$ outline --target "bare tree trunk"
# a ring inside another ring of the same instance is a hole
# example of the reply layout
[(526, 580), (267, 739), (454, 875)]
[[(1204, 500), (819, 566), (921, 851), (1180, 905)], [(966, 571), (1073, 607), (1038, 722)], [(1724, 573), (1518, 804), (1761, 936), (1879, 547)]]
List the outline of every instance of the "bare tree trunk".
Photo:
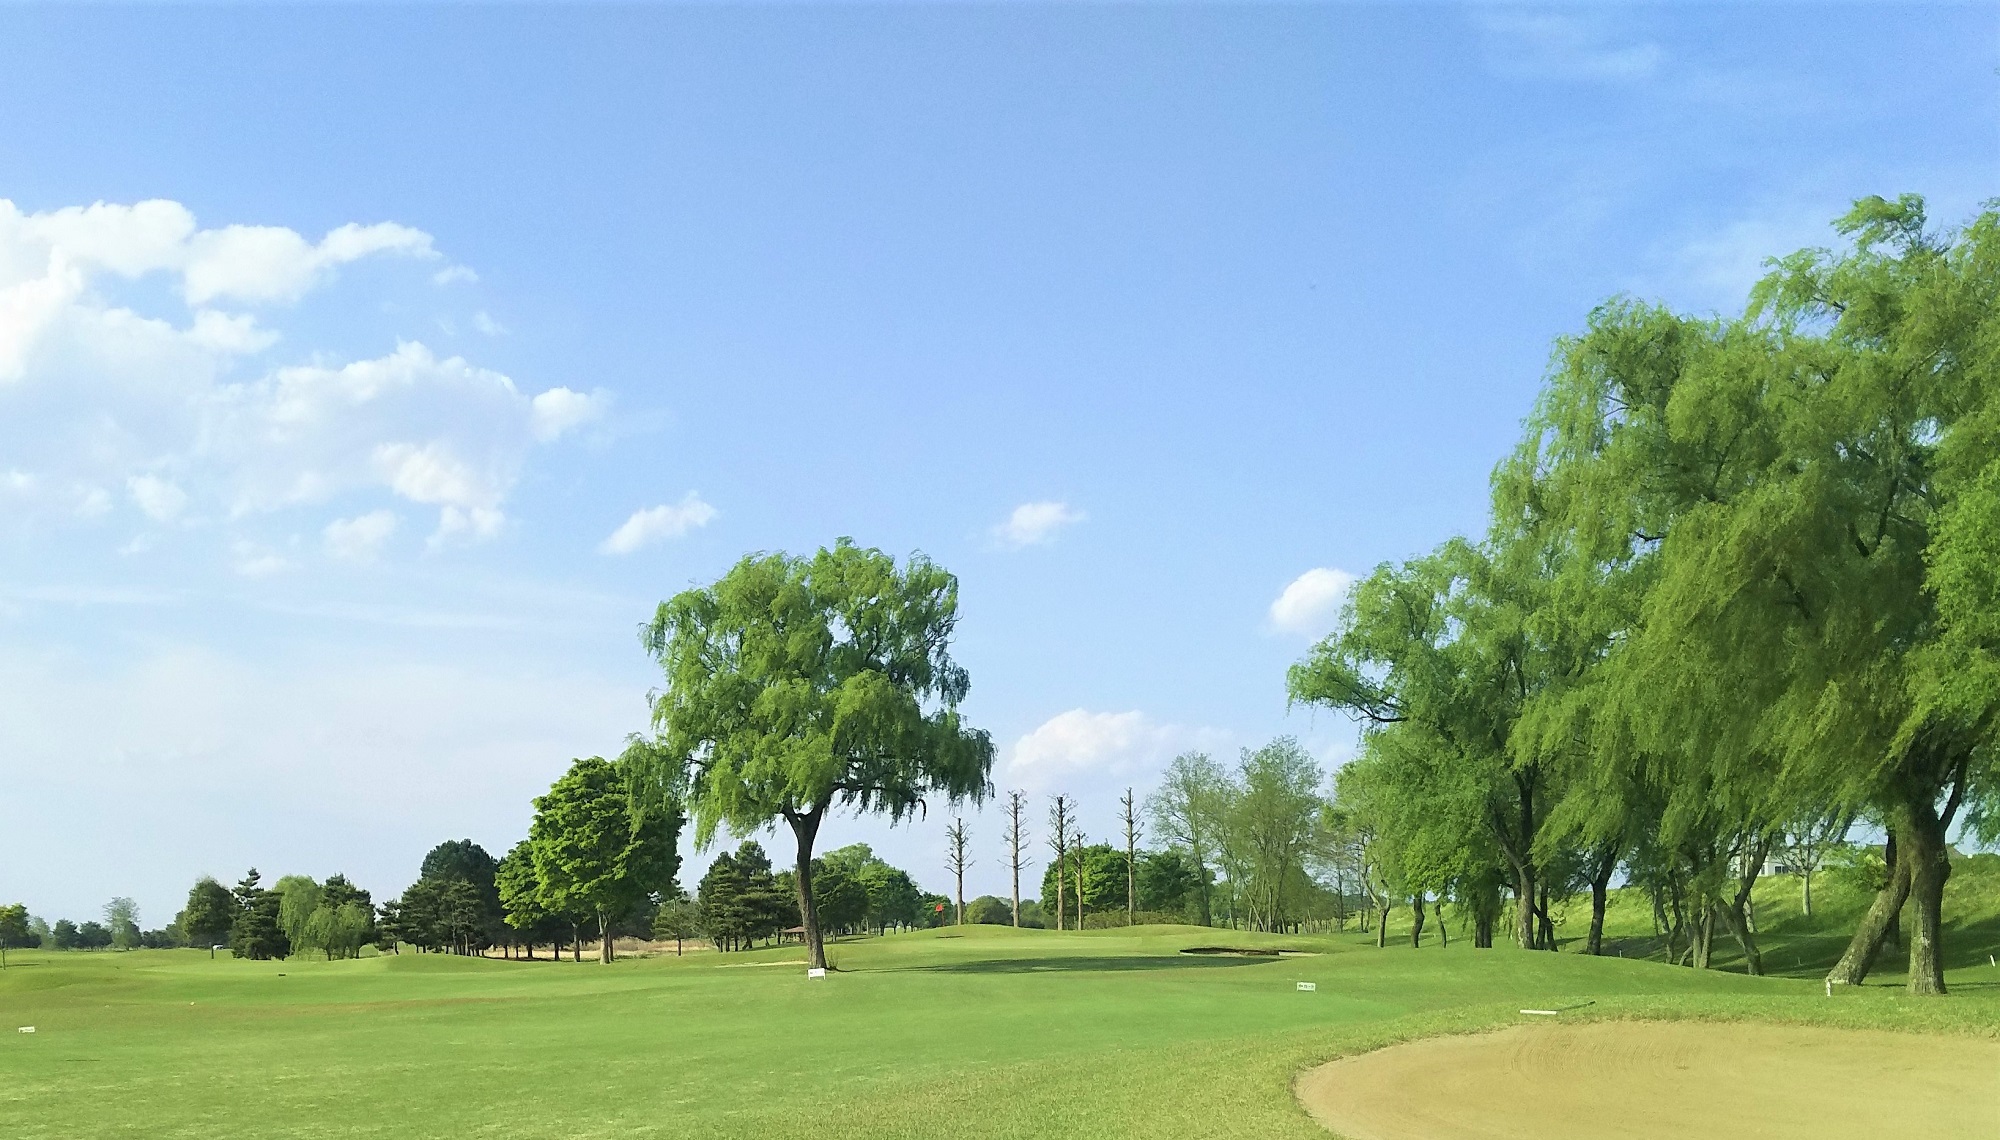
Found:
[(1426, 910), (1425, 892), (1419, 891), (1412, 898), (1413, 924), (1411, 932), (1411, 944), (1413, 948), (1420, 948), (1421, 942), (1421, 935), (1425, 924)]
[(1063, 931), (1066, 905), (1065, 875), (1067, 870), (1065, 860), (1068, 848), (1070, 823), (1069, 808), (1066, 797), (1057, 794), (1053, 800), (1050, 816), (1052, 832), (1048, 842), (1055, 855), (1055, 861), (1053, 869), (1057, 892), (1055, 915), (1056, 931)]
[(787, 810), (783, 813), (795, 833), (796, 845), (795, 883), (804, 941), (807, 949), (809, 968), (824, 969), (826, 965), (822, 936), (819, 928), (812, 890), (811, 860), (814, 841), (824, 809), (821, 805), (804, 814)]
[(600, 964), (610, 964), (614, 958), (613, 940), (609, 932), (608, 923), (604, 912), (599, 911), (598, 916), (600, 931)]
[(1127, 926), (1133, 925), (1136, 914), (1136, 844), (1140, 831), (1136, 821), (1133, 791), (1128, 787), (1122, 800), (1124, 829), (1126, 842), (1128, 891), (1127, 906)]
[(1012, 876), (1012, 923), (1015, 928), (1020, 928), (1020, 873), (1023, 863), (1021, 856), (1021, 814), (1026, 799), (1020, 791), (1010, 791), (1008, 804), (1009, 826), (1006, 838), (1009, 844)]

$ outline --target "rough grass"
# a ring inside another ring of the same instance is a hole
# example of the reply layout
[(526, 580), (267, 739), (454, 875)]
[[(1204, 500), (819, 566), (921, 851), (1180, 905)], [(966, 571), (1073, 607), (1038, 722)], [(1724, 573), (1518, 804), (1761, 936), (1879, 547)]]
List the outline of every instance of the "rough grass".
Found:
[[(202, 951), (18, 954), (0, 980), (0, 1116), (8, 1136), (521, 1136), (634, 1134), (648, 1136), (1117, 1136), (1324, 1137), (1289, 1095), (1296, 1074), (1320, 1061), (1398, 1040), (1520, 1021), (1517, 1009), (1596, 1002), (1571, 1018), (1763, 1019), (1992, 1036), (2000, 1024), (2000, 971), (1982, 966), (1953, 974), (1954, 997), (1916, 1001), (1883, 984), (1824, 998), (1816, 981), (1700, 972), (1638, 960), (1401, 945), (1380, 952), (1360, 936), (1295, 938), (1173, 927), (1059, 933), (972, 927), (844, 943), (833, 950), (841, 972), (812, 982), (797, 968), (725, 969), (717, 955), (558, 965), (410, 955), (328, 963), (211, 961)], [(1182, 948), (1223, 944), (1319, 950), (1285, 959), (1180, 954)], [(732, 963), (797, 957), (790, 947), (727, 957)]]

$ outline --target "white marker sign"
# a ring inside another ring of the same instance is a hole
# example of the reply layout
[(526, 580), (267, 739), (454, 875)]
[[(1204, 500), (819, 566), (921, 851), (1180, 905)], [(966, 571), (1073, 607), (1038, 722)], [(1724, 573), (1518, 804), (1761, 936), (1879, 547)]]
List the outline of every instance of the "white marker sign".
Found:
[(823, 968), (809, 968), (808, 973), (809, 979), (824, 979), (827, 971)]
[(1310, 982), (1297, 982), (1297, 990), (1305, 992), (1316, 992), (1316, 983)]

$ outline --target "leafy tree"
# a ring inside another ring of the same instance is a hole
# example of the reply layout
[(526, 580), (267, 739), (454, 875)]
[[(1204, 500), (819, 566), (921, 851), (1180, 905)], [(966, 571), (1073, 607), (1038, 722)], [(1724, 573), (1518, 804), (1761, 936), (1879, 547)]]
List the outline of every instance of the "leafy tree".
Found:
[(30, 927), (30, 916), (24, 904), (13, 904), (0, 907), (0, 968), (5, 966), (4, 950), (11, 948), (26, 948), (39, 944)]
[(53, 931), (45, 920), (36, 916), (30, 916), (29, 921), (30, 934), (36, 939), (36, 944), (43, 949), (55, 949), (56, 945)]
[(104, 906), (105, 925), (110, 937), (108, 945), (121, 950), (138, 949), (140, 942), (140, 934), (138, 909), (135, 901), (127, 897), (117, 897)]
[[(476, 918), (471, 936), (447, 941), (464, 945), (466, 953), (482, 950), (498, 939), (503, 923), (503, 914), (496, 883), (498, 863), (484, 848), (469, 839), (442, 842), (428, 852), (420, 867), (420, 879), (441, 883), (453, 880), (462, 881), (470, 887), (476, 902)], [(465, 929), (461, 922), (455, 929)]]
[(707, 933), (719, 951), (746, 948), (756, 939), (769, 937), (788, 926), (795, 913), (771, 868), (770, 859), (755, 841), (744, 841), (733, 855), (726, 852), (718, 856), (698, 887), (699, 904)]
[(812, 967), (825, 965), (811, 869), (814, 840), (826, 812), (835, 805), (888, 813), (894, 822), (918, 810), (935, 794), (951, 802), (983, 799), (994, 754), (989, 734), (963, 724), (957, 709), (969, 689), (968, 676), (947, 653), (958, 615), (956, 578), (919, 555), (898, 568), (889, 556), (842, 541), (809, 559), (773, 554), (747, 556), (713, 586), (685, 591), (662, 604), (643, 637), (667, 677), (653, 714), (667, 754), (684, 775), (700, 845), (707, 846), (720, 824), (744, 835), (782, 818), (794, 832), (797, 899)]
[(964, 912), (966, 921), (974, 924), (995, 925), (1008, 925), (1014, 923), (1015, 907), (1009, 900), (983, 894), (967, 904)]
[(1159, 851), (1141, 851), (1138, 858), (1137, 879), (1138, 910), (1175, 914), (1191, 921), (1199, 921), (1204, 891), (1201, 873), (1191, 855), (1183, 848), (1169, 848)]
[(1045, 910), (1055, 908), (1059, 891), (1067, 901), (1073, 922), (1078, 911), (1077, 886), (1080, 878), (1082, 886), (1081, 909), (1086, 912), (1095, 913), (1124, 909), (1125, 896), (1125, 857), (1123, 851), (1108, 844), (1086, 844), (1069, 848), (1060, 867), (1053, 863), (1045, 870), (1040, 901)]
[(75, 944), (79, 949), (104, 949), (113, 945), (114, 935), (111, 929), (103, 924), (93, 921), (87, 921), (78, 925), (76, 929)]
[(533, 960), (535, 943), (550, 942), (553, 952), (559, 956), (561, 937), (573, 925), (569, 920), (551, 910), (544, 904), (535, 869), (531, 843), (525, 840), (516, 844), (499, 863), (495, 880), (505, 924), (525, 945), (528, 959)]
[(574, 761), (569, 771), (535, 802), (536, 813), (529, 834), (540, 898), (549, 911), (593, 916), (600, 936), (600, 960), (608, 965), (614, 958), (612, 920), (631, 911), (641, 901), (671, 887), (678, 863), (675, 845), (681, 819), (671, 806), (646, 807), (635, 794), (629, 770), (597, 757)]
[(79, 931), (77, 925), (69, 919), (58, 919), (52, 929), (52, 938), (53, 948), (59, 950), (68, 950), (80, 948)]
[(239, 912), (231, 931), (231, 948), (236, 957), (254, 960), (266, 960), (286, 957), (290, 952), (290, 947), (280, 920), (281, 895), (259, 886), (260, 876), (253, 867), (234, 890)]
[(240, 908), (236, 896), (210, 876), (202, 876), (190, 890), (187, 903), (178, 920), (185, 938), (192, 945), (208, 947), (228, 943)]
[(1243, 854), (1240, 882), (1252, 926), (1269, 931), (1287, 930), (1321, 804), (1317, 789), (1322, 777), (1318, 766), (1295, 740), (1286, 736), (1254, 751), (1245, 750), (1240, 766), (1240, 789), (1231, 797), (1225, 827), (1236, 840), (1232, 846)]
[(682, 940), (700, 936), (704, 928), (699, 905), (677, 890), (674, 895), (662, 901), (654, 916), (651, 934), (658, 939), (671, 938), (675, 940), (677, 957), (682, 954)]
[(1202, 752), (1188, 752), (1176, 757), (1169, 765), (1159, 788), (1147, 798), (1147, 809), (1157, 836), (1186, 855), (1193, 864), (1200, 887), (1199, 922), (1205, 927), (1213, 924), (1212, 893), (1227, 780), (1219, 765)]

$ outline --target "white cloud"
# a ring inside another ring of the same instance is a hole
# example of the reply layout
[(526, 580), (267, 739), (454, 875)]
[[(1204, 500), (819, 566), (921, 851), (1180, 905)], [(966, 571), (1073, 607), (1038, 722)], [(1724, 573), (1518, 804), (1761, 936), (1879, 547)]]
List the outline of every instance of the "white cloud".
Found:
[(1268, 615), (1270, 627), (1279, 632), (1316, 637), (1330, 631), (1338, 617), (1342, 605), (1356, 578), (1344, 570), (1323, 567), (1309, 570), (1294, 579), (1270, 605)]
[(131, 477), (128, 481), (128, 488), (134, 501), (147, 516), (159, 522), (170, 522), (181, 514), (187, 504), (187, 494), (174, 483), (150, 474)]
[(296, 567), (293, 562), (279, 554), (247, 541), (239, 541), (233, 545), (233, 568), (237, 574), (250, 578), (262, 578), (292, 570)]
[(478, 310), (473, 316), (472, 323), (479, 332), (489, 336), (499, 336), (508, 333), (507, 328), (483, 310)]
[(218, 230), (197, 232), (189, 241), (184, 271), (184, 296), (195, 305), (223, 296), (249, 302), (294, 301), (307, 292), (334, 267), (382, 252), (427, 258), (436, 256), (429, 234), (390, 222), (363, 226), (350, 222), (331, 231), (315, 246), (294, 231), (281, 227), (232, 225)]
[(1140, 711), (1095, 712), (1077, 708), (1056, 715), (1016, 741), (1003, 764), (1002, 785), (1030, 791), (1080, 791), (1153, 774), (1177, 753), (1193, 748), (1215, 749), (1225, 744), (1228, 735), (1214, 729), (1159, 723)]
[(1060, 501), (1039, 501), (1018, 505), (1005, 521), (992, 528), (993, 537), (1004, 546), (1014, 549), (1049, 542), (1062, 528), (1084, 521), (1088, 516)]
[(717, 516), (718, 512), (691, 490), (678, 504), (662, 505), (636, 511), (600, 545), (600, 552), (608, 554), (628, 554), (655, 543), (684, 535), (690, 530), (705, 526)]
[(589, 394), (576, 392), (566, 387), (555, 387), (538, 394), (532, 399), (531, 430), (537, 440), (546, 441), (554, 440), (573, 428), (594, 420), (601, 415), (608, 398), (601, 392)]
[[(284, 332), (265, 312), (240, 312), (245, 304), (290, 300), (322, 283), (336, 267), (370, 256), (436, 257), (430, 236), (395, 223), (339, 225), (316, 242), (277, 226), (201, 227), (178, 202), (105, 203), (29, 214), (0, 198), (0, 456), (42, 480), (34, 495), (15, 495), (19, 511), (76, 517), (104, 513), (112, 502), (103, 488), (122, 488), (156, 520), (187, 514), (230, 518), (239, 534), (252, 518), (370, 490), (439, 509), (438, 537), (490, 537), (504, 527), (504, 505), (533, 449), (601, 416), (611, 397), (561, 388), (525, 393), (506, 375), (407, 341), (382, 356), (342, 361), (302, 344), (289, 361), (264, 361)], [(184, 309), (155, 289), (132, 290), (123, 283), (158, 274), (187, 301)]]
[(451, 265), (435, 273), (432, 278), (433, 283), (442, 286), (463, 283), (467, 284), (476, 283), (479, 279), (478, 274), (469, 267), (461, 265)]
[(1500, 74), (1535, 78), (1605, 82), (1630, 82), (1649, 78), (1658, 71), (1666, 55), (1658, 43), (1650, 41), (1634, 42), (1618, 33), (1626, 30), (1619, 22), (1583, 13), (1557, 12), (1487, 11), (1475, 17), (1486, 38), (1488, 64)]
[(349, 519), (337, 519), (324, 528), (323, 536), (327, 551), (336, 557), (351, 561), (370, 561), (378, 556), (384, 544), (397, 528), (399, 520), (393, 512), (388, 510), (378, 510)]
[(276, 343), (279, 338), (277, 333), (257, 328), (254, 318), (248, 315), (232, 315), (213, 310), (205, 309), (196, 313), (194, 321), (186, 336), (193, 345), (222, 354), (247, 354), (259, 352)]

